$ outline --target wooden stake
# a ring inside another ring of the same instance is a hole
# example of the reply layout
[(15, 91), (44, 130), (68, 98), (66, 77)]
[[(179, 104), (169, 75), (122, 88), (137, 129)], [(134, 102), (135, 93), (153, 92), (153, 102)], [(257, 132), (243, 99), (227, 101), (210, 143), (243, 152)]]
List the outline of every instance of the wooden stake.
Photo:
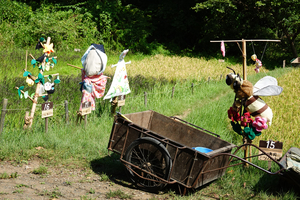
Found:
[(1, 114), (0, 129), (0, 136), (1, 136), (4, 126), (5, 117), (6, 111), (8, 100), (9, 99), (3, 99), (3, 105)]
[(144, 104), (146, 108), (147, 106), (147, 92), (144, 92)]
[(69, 101), (65, 100), (65, 113), (66, 123), (69, 124), (69, 120), (68, 109), (68, 102)]
[(87, 125), (87, 115), (84, 116), (85, 126)]
[(45, 133), (49, 132), (48, 131), (48, 117), (46, 117), (45, 120)]
[(173, 98), (174, 94), (175, 87), (172, 88), (172, 93), (171, 98)]

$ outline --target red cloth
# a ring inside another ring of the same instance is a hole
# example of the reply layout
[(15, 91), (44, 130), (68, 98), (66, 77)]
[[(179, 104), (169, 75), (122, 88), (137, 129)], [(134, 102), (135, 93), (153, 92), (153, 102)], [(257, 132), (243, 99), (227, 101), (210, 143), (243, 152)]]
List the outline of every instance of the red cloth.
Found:
[(82, 102), (83, 104), (86, 100), (87, 101), (91, 102), (91, 109), (94, 110), (95, 110), (95, 98), (99, 98), (103, 97), (104, 94), (107, 81), (107, 76), (103, 75), (103, 73), (102, 73), (99, 75), (89, 76), (91, 77), (86, 76), (85, 72), (82, 68), (82, 82), (85, 82), (92, 85), (92, 92), (90, 93), (83, 89), (82, 92), (82, 97), (80, 107), (79, 111), (80, 110), (82, 110)]

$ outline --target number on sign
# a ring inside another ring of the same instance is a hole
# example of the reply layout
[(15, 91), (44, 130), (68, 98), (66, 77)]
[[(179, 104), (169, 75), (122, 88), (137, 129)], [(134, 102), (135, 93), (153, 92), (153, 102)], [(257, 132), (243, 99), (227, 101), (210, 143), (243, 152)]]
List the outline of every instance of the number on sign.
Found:
[(45, 104), (45, 105), (44, 109), (47, 110), (51, 109), (50, 108), (50, 103), (49, 103)]
[(267, 141), (267, 147), (266, 148), (274, 149), (275, 147), (275, 142), (273, 141), (269, 141), (271, 140)]

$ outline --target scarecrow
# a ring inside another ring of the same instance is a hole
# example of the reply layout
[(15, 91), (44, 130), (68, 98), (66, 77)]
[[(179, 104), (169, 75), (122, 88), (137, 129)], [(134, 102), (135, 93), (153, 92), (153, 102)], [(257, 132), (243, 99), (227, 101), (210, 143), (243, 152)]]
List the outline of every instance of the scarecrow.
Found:
[(79, 111), (80, 110), (82, 110), (82, 104), (85, 102), (91, 102), (91, 109), (95, 111), (95, 98), (99, 98), (103, 97), (105, 91), (105, 87), (107, 82), (107, 76), (103, 75), (103, 73), (106, 67), (107, 63), (107, 56), (105, 53), (104, 46), (102, 45), (96, 44), (92, 44), (87, 50), (84, 54), (81, 59), (81, 61), (83, 68), (81, 69), (82, 79), (80, 90), (82, 91), (82, 97), (80, 107)]
[(226, 77), (226, 84), (230, 86), (234, 90), (235, 94), (234, 102), (232, 106), (228, 111), (228, 116), (231, 120), (231, 124), (234, 131), (250, 140), (252, 140), (257, 136), (261, 135), (262, 130), (266, 129), (270, 126), (272, 122), (273, 114), (271, 108), (258, 96), (271, 96), (280, 95), (283, 89), (282, 87), (278, 86), (277, 80), (273, 77), (267, 76), (261, 79), (253, 86), (251, 82), (246, 80), (242, 80), (238, 73), (237, 75), (233, 69), (229, 68), (234, 72), (229, 74)]
[[(35, 94), (33, 92), (30, 96), (28, 91), (24, 91), (25, 86), (16, 87), (18, 94), (20, 98), (30, 99), (33, 103), (30, 116), (26, 112), (24, 128), (31, 127), (33, 120), (36, 107), (37, 103), (38, 97), (42, 96), (43, 100), (48, 102), (49, 94), (55, 92), (54, 85), (60, 83), (59, 74), (43, 75), (44, 71), (48, 71), (52, 68), (57, 64), (57, 57), (50, 57), (50, 54), (54, 52), (53, 43), (50, 44), (51, 37), (47, 37), (47, 42), (42, 36), (36, 45), (36, 49), (43, 48), (43, 55), (36, 59), (30, 54), (32, 58), (31, 63), (34, 69), (38, 65), (39, 73), (37, 77), (33, 76), (31, 72), (27, 71), (27, 66), (22, 76), (26, 77), (26, 82), (30, 88), (36, 84)], [(57, 79), (53, 80), (53, 78), (55, 75)]]

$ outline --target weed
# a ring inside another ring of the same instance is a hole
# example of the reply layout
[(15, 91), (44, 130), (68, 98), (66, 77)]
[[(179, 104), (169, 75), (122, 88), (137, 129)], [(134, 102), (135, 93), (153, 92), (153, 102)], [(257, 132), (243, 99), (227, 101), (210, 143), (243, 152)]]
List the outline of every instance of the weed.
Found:
[(100, 175), (100, 180), (103, 181), (109, 181), (110, 180), (109, 176), (104, 173)]
[(21, 193), (25, 192), (21, 189), (16, 189), (18, 190), (13, 191), (13, 193)]
[(9, 193), (6, 192), (0, 192), (0, 195), (5, 195)]
[(89, 197), (86, 195), (82, 196), (81, 195), (80, 200), (95, 200), (96, 198)]
[(29, 188), (30, 186), (24, 184), (20, 184), (15, 186), (16, 188), (25, 187)]
[(95, 194), (95, 190), (91, 188), (89, 192), (91, 194)]
[(56, 188), (51, 192), (47, 190), (44, 190), (40, 193), (38, 194), (41, 196), (50, 196), (52, 198), (58, 198), (62, 196), (62, 195), (58, 188)]
[(48, 173), (47, 169), (48, 171), (48, 168), (44, 166), (40, 166), (39, 168), (33, 170), (32, 173), (34, 174), (38, 174), (42, 175), (43, 174), (47, 174)]
[(126, 194), (122, 191), (119, 189), (115, 191), (111, 191), (111, 190), (107, 193), (106, 194), (106, 198), (110, 199), (111, 198), (127, 199), (132, 199), (132, 195)]
[(13, 178), (17, 178), (19, 176), (17, 172), (13, 173), (9, 175), (5, 172), (0, 174), (0, 179), (6, 179)]
[(0, 179), (9, 179), (11, 177), (5, 172), (0, 174)]
[(71, 186), (72, 184), (72, 182), (68, 181), (64, 182), (65, 185), (67, 185)]

